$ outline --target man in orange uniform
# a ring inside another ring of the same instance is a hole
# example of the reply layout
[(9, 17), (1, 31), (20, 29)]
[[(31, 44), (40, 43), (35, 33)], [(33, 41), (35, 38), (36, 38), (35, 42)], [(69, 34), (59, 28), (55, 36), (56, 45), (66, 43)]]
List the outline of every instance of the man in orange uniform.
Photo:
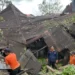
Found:
[(75, 53), (72, 53), (70, 57), (70, 64), (74, 64), (75, 66)]
[(4, 51), (5, 55), (6, 55), (5, 60), (6, 64), (10, 66), (11, 70), (10, 75), (15, 75), (19, 73), (20, 71), (20, 64), (17, 60), (16, 54), (11, 52), (7, 47)]

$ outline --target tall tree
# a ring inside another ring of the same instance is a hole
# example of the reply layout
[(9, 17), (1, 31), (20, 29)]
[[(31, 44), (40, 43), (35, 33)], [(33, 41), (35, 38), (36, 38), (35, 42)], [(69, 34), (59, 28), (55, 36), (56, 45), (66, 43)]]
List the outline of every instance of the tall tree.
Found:
[(39, 5), (39, 10), (41, 11), (42, 15), (52, 13), (59, 13), (62, 7), (62, 5), (60, 5), (60, 1), (58, 0), (43, 0), (42, 4)]

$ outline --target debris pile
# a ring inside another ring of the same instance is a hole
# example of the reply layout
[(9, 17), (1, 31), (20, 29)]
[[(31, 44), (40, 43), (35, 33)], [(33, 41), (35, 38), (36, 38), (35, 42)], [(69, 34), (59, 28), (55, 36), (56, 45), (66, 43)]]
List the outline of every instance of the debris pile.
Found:
[[(74, 25), (72, 25), (75, 21), (75, 13), (74, 13), (67, 15), (60, 16), (60, 15), (40, 16), (36, 16), (38, 17), (32, 16), (30, 17), (20, 12), (13, 4), (9, 4), (7, 8), (3, 10), (0, 14), (0, 45), (1, 49), (3, 47), (8, 47), (12, 49), (12, 51), (16, 53), (19, 60), (21, 60), (21, 63), (23, 67), (24, 67), (24, 66), (29, 68), (30, 67), (35, 69), (33, 74), (37, 73), (40, 69), (41, 67), (40, 63), (38, 63), (36, 59), (32, 54), (33, 53), (29, 52), (26, 53), (27, 55), (24, 54), (26, 49), (26, 48), (33, 52), (35, 56), (39, 57), (41, 55), (43, 56), (47, 54), (48, 48), (49, 47), (52, 45), (56, 47), (57, 51), (61, 53), (62, 52), (64, 57), (63, 58), (64, 60), (66, 56), (68, 60), (69, 53), (63, 48), (67, 48), (71, 51), (75, 50), (75, 40)], [(35, 65), (36, 66), (37, 64), (37, 68), (33, 66)], [(29, 61), (31, 62), (29, 64), (28, 60)], [(65, 54), (63, 53), (65, 50)], [(26, 62), (26, 63), (24, 62), (25, 60)], [(35, 64), (33, 65), (31, 64)], [(28, 59), (29, 57), (29, 60)]]

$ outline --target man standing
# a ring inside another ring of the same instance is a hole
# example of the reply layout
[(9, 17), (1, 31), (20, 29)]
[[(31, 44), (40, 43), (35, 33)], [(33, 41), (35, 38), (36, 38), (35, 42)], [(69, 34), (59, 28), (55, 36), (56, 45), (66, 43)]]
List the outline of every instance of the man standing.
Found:
[(52, 68), (55, 68), (56, 70), (57, 66), (56, 68), (55, 63), (58, 63), (58, 54), (55, 50), (53, 46), (51, 46), (50, 50), (48, 52), (48, 56), (47, 60), (49, 67), (51, 64)]
[(6, 55), (5, 59), (5, 63), (10, 66), (11, 69), (10, 74), (11, 75), (15, 75), (19, 73), (20, 71), (20, 64), (17, 60), (16, 54), (11, 52), (7, 47), (4, 51), (5, 55)]

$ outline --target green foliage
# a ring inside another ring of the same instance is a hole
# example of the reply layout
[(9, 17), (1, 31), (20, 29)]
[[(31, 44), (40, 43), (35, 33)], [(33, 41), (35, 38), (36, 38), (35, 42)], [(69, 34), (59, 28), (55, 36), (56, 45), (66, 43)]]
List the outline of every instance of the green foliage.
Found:
[(47, 74), (46, 72), (47, 68), (46, 65), (47, 67), (46, 63), (47, 65), (46, 60), (45, 58), (39, 58), (38, 61), (42, 64), (42, 68), (39, 74), (40, 75), (53, 75), (60, 74), (60, 72), (56, 70), (56, 72), (52, 73), (50, 70)]
[(75, 14), (73, 14), (69, 15), (63, 16), (49, 20), (46, 20), (41, 23), (45, 26), (46, 29), (49, 29), (56, 26), (56, 27), (60, 25), (63, 25), (68, 26), (74, 23), (75, 23)]
[(42, 64), (42, 68), (40, 73), (43, 74), (47, 73), (46, 72), (46, 59), (44, 58), (39, 58), (38, 61)]
[(38, 60), (42, 65), (43, 66), (47, 65), (46, 64), (46, 59), (44, 58), (38, 58)]
[(49, 0), (48, 1), (44, 0), (43, 1), (43, 3), (39, 5), (39, 8), (41, 12), (43, 15), (46, 14), (52, 13), (56, 13), (60, 12), (60, 10), (62, 7), (60, 4), (59, 0), (53, 1), (55, 2), (52, 2)]
[(3, 32), (0, 28), (0, 34), (3, 35)]
[[(45, 58), (39, 58), (38, 61), (42, 64), (42, 68), (40, 72), (39, 71), (39, 75), (75, 75), (75, 65), (68, 65), (65, 69), (63, 66), (61, 70), (55, 70), (55, 72), (50, 72), (52, 71), (46, 72), (47, 68), (46, 65), (45, 61), (46, 62)], [(59, 65), (58, 63), (60, 69), (61, 65), (59, 62)]]
[(75, 66), (73, 65), (69, 65), (68, 67), (63, 70), (61, 75), (75, 75)]
[(1, 15), (0, 17), (0, 22), (3, 21), (5, 21), (3, 17)]
[(3, 32), (1, 28), (0, 30), (0, 40), (2, 40), (3, 36)]

